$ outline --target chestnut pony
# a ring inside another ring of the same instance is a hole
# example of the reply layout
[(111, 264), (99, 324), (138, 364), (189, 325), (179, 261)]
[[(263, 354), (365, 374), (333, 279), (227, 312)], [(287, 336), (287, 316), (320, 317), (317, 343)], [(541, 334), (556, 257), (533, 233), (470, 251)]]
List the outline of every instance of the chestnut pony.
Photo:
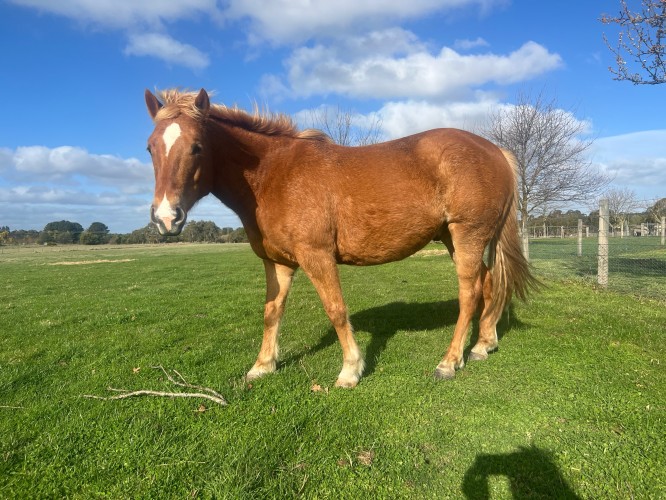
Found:
[[(334, 144), (324, 133), (312, 130), (299, 131), (290, 117), (247, 112), (211, 103), (204, 89), (197, 93), (168, 90), (159, 93), (159, 99), (146, 89), (145, 101), (156, 126), (148, 142), (155, 172), (155, 190), (150, 217), (162, 235), (177, 235), (183, 228), (189, 209), (210, 192), (239, 216), (254, 252), (264, 261), (267, 286), (262, 345), (255, 364), (247, 374), (248, 381), (277, 370), (278, 330), (295, 269), (302, 268), (315, 287), (342, 346), (343, 364), (336, 386), (356, 387), (364, 368), (364, 359), (356, 343), (341, 290), (337, 264), (372, 265), (400, 260), (418, 251), (433, 239), (443, 241), (455, 263), (459, 286), (459, 315), (450, 347), (434, 372), (437, 378), (449, 379), (464, 365), (463, 352), (469, 326), (478, 307), (481, 311), (478, 341), (471, 350), (470, 359), (485, 359), (497, 346), (496, 324), (513, 293), (523, 299), (534, 280), (521, 251), (515, 205), (516, 180), (513, 156), (477, 135), (454, 129), (432, 130), (393, 141), (362, 147), (345, 147)], [(487, 246), (489, 250), (487, 266), (482, 259)]]

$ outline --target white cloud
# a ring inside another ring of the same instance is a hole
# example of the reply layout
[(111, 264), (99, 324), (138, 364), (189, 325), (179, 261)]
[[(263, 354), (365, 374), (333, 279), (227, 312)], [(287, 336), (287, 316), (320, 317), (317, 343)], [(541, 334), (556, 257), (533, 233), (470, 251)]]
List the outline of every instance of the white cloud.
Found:
[(119, 192), (111, 191), (96, 193), (87, 189), (75, 189), (60, 185), (51, 187), (45, 186), (27, 186), (0, 187), (0, 225), (5, 225), (13, 229), (31, 229), (40, 230), (49, 222), (60, 220), (67, 220), (80, 223), (84, 228), (97, 220), (106, 224), (112, 232), (129, 232), (144, 226), (149, 222), (149, 206), (152, 196), (147, 193), (143, 196), (128, 196)]
[(366, 31), (392, 24), (397, 21), (414, 19), (438, 12), (472, 6), (484, 12), (496, 5), (506, 4), (505, 0), (360, 0), (304, 0), (300, 1), (288, 0), (231, 0), (225, 14), (228, 18), (236, 20), (249, 20), (250, 40), (255, 42), (266, 41), (281, 44), (298, 43), (312, 38), (329, 37), (337, 37), (341, 31), (347, 34), (351, 32)]
[(85, 24), (89, 23), (99, 27), (118, 29), (134, 29), (142, 26), (163, 27), (164, 23), (189, 18), (209, 17), (221, 23), (227, 20), (249, 23), (248, 37), (256, 42), (265, 41), (281, 44), (295, 43), (323, 36), (338, 36), (340, 32), (363, 31), (396, 23), (402, 20), (415, 19), (438, 12), (445, 12), (472, 6), (477, 12), (485, 12), (498, 5), (506, 4), (507, 0), (340, 0), (229, 0), (225, 2), (214, 0), (170, 0), (148, 1), (124, 0), (8, 0), (13, 4), (69, 18)]
[[(444, 47), (436, 54), (427, 51), (414, 36), (403, 30), (391, 30), (342, 40), (336, 45), (318, 45), (296, 49), (286, 62), (288, 84), (294, 95), (305, 97), (335, 93), (357, 98), (440, 98), (454, 95), (488, 83), (509, 84), (524, 81), (560, 67), (562, 63), (561, 57), (535, 42), (529, 41), (516, 50), (504, 56), (492, 53), (463, 55), (448, 47)], [(359, 51), (358, 48), (382, 39), (388, 41), (383, 51)]]
[[(486, 124), (491, 111), (508, 106), (499, 102), (496, 96), (486, 93), (478, 93), (474, 96), (476, 100), (460, 101), (455, 101), (439, 104), (422, 100), (391, 101), (383, 104), (380, 109), (366, 114), (352, 113), (352, 123), (363, 130), (373, 126), (379, 127), (380, 135), (380, 140), (389, 140), (403, 137), (435, 128), (458, 128), (478, 133)], [(294, 117), (303, 128), (313, 126), (312, 115), (320, 112), (327, 106), (321, 106), (315, 109), (304, 109), (294, 114)], [(335, 116), (337, 111), (336, 107), (329, 107), (330, 116)]]
[[(12, 229), (42, 229), (47, 222), (63, 219), (78, 222), (85, 227), (96, 221), (104, 222), (112, 232), (129, 232), (144, 226), (149, 222), (149, 207), (153, 197), (154, 182), (152, 165), (133, 158), (121, 158), (113, 155), (93, 154), (80, 147), (68, 146), (49, 148), (42, 146), (27, 146), (14, 149), (0, 148), (0, 226), (8, 225)], [(190, 220), (213, 220), (220, 226), (238, 227), (241, 223), (234, 214), (215, 199), (208, 197), (188, 214)]]
[(165, 34), (153, 33), (148, 33), (144, 34), (131, 35), (127, 46), (124, 51), (126, 55), (143, 56), (152, 56), (163, 60), (168, 63), (180, 65), (188, 67), (192, 69), (202, 69), (208, 66), (210, 63), (208, 56), (194, 47), (177, 41)]
[(486, 40), (478, 36), (475, 40), (463, 39), (455, 40), (454, 44), (454, 48), (461, 50), (470, 50), (479, 47), (486, 47), (490, 45)]
[(222, 12), (218, 9), (216, 0), (171, 0), (149, 1), (122, 0), (9, 0), (14, 4), (73, 19), (85, 25), (89, 24), (101, 28), (124, 30), (131, 34), (124, 52), (129, 55), (157, 57), (171, 64), (176, 64), (195, 69), (206, 68), (210, 62), (208, 56), (193, 46), (177, 41), (165, 32), (165, 22), (204, 16), (221, 20)]
[(19, 204), (21, 203), (36, 204), (61, 204), (70, 206), (87, 205), (119, 205), (127, 203), (129, 197), (121, 196), (117, 193), (112, 193), (108, 192), (97, 194), (83, 190), (67, 189), (60, 187), (32, 186), (16, 186), (11, 188), (0, 188), (0, 202)]
[(159, 26), (163, 22), (205, 14), (219, 16), (219, 11), (216, 0), (171, 0), (149, 1), (123, 0), (9, 0), (14, 4), (26, 7), (34, 8), (40, 11), (63, 16), (85, 23), (91, 23), (99, 26), (113, 28), (128, 28), (146, 24), (153, 26)]
[[(125, 49), (125, 54), (157, 57), (169, 63), (182, 65), (195, 69), (206, 68), (210, 63), (208, 56), (196, 47), (176, 40), (168, 34), (168, 23), (186, 19), (213, 19), (220, 27), (227, 23), (235, 23), (243, 27), (248, 35), (248, 41), (254, 45), (266, 42), (277, 45), (296, 44), (311, 40), (348, 40), (344, 50), (364, 51), (377, 57), (387, 55), (385, 47), (392, 47), (391, 58), (401, 53), (396, 40), (390, 40), (391, 36), (407, 33), (400, 29), (384, 30), (405, 20), (417, 19), (429, 15), (472, 7), (475, 13), (485, 12), (498, 5), (506, 4), (508, 0), (414, 0), (407, 2), (403, 0), (299, 0), (229, 0), (225, 3), (214, 0), (171, 0), (149, 1), (122, 0), (9, 0), (14, 4), (73, 19), (85, 26), (91, 25), (97, 28), (122, 30), (129, 34), (129, 43)], [(383, 35), (373, 40), (371, 36), (355, 39), (352, 34), (374, 31)], [(416, 41), (404, 40), (406, 50), (413, 51)], [(377, 67), (378, 71), (393, 74), (395, 69)], [(361, 41), (364, 46), (352, 47), (355, 41)], [(370, 65), (379, 66), (384, 65), (381, 61)]]
[(42, 146), (17, 147), (15, 151), (5, 149), (0, 156), (0, 176), (18, 180), (28, 177), (37, 182), (46, 182), (78, 178), (91, 180), (107, 185), (113, 185), (121, 187), (129, 181), (147, 186), (152, 179), (152, 167), (134, 158), (125, 159), (110, 155), (91, 154), (82, 148), (70, 146), (62, 146), (54, 148), (49, 148)]
[(651, 200), (666, 197), (666, 129), (644, 131), (597, 139), (593, 144), (592, 153), (592, 160), (601, 168), (614, 177), (613, 184), (634, 190), (638, 197)]
[[(148, 206), (152, 198), (152, 167), (134, 158), (125, 159), (110, 155), (91, 154), (81, 147), (65, 146), (50, 148), (42, 146), (24, 146), (14, 150), (3, 148), (0, 152), (0, 211), (3, 215), (1, 223), (15, 229), (40, 229), (49, 221), (66, 219), (81, 223), (84, 227), (95, 221), (103, 220), (113, 231), (128, 231), (147, 224)], [(133, 211), (140, 207), (144, 214), (141, 218)]]
[(7, 170), (11, 168), (13, 163), (14, 153), (10, 148), (0, 147), (0, 175), (2, 174), (3, 170)]
[(459, 128), (472, 131), (480, 130), (485, 124), (491, 110), (501, 105), (491, 95), (478, 95), (476, 101), (451, 102), (442, 104), (433, 103), (422, 100), (395, 101), (386, 103), (375, 114), (379, 118), (384, 135), (389, 139), (397, 138), (435, 128)]

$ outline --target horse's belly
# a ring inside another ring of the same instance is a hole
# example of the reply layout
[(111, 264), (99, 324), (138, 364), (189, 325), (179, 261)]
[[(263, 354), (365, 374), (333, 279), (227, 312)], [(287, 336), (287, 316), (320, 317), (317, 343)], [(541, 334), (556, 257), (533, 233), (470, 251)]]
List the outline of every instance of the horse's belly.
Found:
[(439, 218), (420, 217), (412, 219), (408, 222), (402, 221), (379, 221), (375, 224), (360, 224), (339, 228), (336, 241), (337, 259), (340, 263), (355, 265), (372, 265), (395, 261), (408, 257), (428, 244), (439, 231), (444, 222)]

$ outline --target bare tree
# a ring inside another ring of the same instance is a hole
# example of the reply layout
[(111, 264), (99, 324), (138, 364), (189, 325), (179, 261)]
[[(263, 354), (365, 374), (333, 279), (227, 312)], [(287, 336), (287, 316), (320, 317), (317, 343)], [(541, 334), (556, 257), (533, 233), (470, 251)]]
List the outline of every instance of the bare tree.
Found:
[(546, 101), (541, 93), (533, 100), (530, 95), (520, 94), (515, 105), (496, 109), (489, 117), (488, 125), (481, 133), (500, 146), (512, 152), (517, 159), (518, 191), (518, 206), (524, 228), (529, 217), (538, 211), (554, 206), (587, 201), (607, 185), (610, 180), (594, 168), (586, 154), (594, 140), (586, 137), (586, 124), (575, 117), (573, 113), (559, 108), (555, 100)]
[(661, 198), (653, 204), (646, 207), (646, 211), (651, 219), (656, 223), (660, 223), (662, 217), (666, 217), (666, 198)]
[(320, 129), (330, 136), (337, 144), (348, 146), (363, 146), (380, 142), (381, 138), (381, 121), (378, 117), (373, 117), (366, 120), (362, 117), (349, 109), (344, 109), (338, 106), (334, 107), (323, 106), (315, 110), (310, 110), (307, 114), (307, 118), (312, 128)]
[[(624, 237), (624, 228), (629, 218), (630, 213), (638, 208), (638, 203), (636, 197), (635, 192), (627, 188), (613, 188), (605, 191), (600, 198), (604, 198), (608, 200), (610, 224), (613, 229), (619, 228), (621, 237)], [(600, 206), (597, 202), (596, 207)]]
[(666, 34), (666, 0), (641, 0), (640, 11), (632, 11), (625, 0), (620, 0), (621, 9), (618, 15), (612, 16), (605, 14), (600, 18), (601, 22), (608, 25), (619, 25), (619, 30), (617, 46), (613, 47), (604, 33), (604, 40), (609, 49), (615, 56), (617, 68), (609, 67), (610, 72), (614, 75), (614, 80), (625, 80), (637, 84), (658, 84), (666, 82), (666, 56), (665, 52)]

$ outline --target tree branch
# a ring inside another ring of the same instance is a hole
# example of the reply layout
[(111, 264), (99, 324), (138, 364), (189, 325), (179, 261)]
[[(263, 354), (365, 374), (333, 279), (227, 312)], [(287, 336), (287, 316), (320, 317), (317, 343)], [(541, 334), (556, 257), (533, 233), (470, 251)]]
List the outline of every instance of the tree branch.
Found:
[[(666, 83), (666, 64), (664, 38), (666, 38), (666, 2), (662, 0), (641, 0), (642, 10), (638, 12), (633, 12), (629, 9), (626, 0), (621, 0), (621, 10), (617, 16), (611, 16), (604, 14), (599, 20), (605, 25), (615, 24), (621, 28), (618, 36), (617, 49), (612, 46), (604, 33), (603, 38), (608, 48), (615, 57), (617, 68), (609, 67), (610, 72), (614, 75), (614, 79), (630, 81), (635, 84), (643, 84), (652, 85)], [(637, 72), (631, 72), (623, 54), (627, 55), (637, 67), (642, 69), (644, 76)]]
[(124, 389), (108, 388), (109, 391), (121, 393), (114, 396), (109, 396), (83, 395), (83, 398), (103, 400), (107, 401), (124, 399), (132, 397), (145, 396), (150, 396), (176, 398), (196, 398), (209, 400), (224, 406), (228, 404), (226, 400), (221, 394), (210, 388), (189, 384), (177, 370), (172, 370), (183, 382), (178, 382), (160, 365), (154, 369), (160, 369), (171, 383), (177, 386), (195, 389), (201, 391), (196, 393), (180, 392), (168, 392), (148, 390), (138, 390), (132, 391)]

